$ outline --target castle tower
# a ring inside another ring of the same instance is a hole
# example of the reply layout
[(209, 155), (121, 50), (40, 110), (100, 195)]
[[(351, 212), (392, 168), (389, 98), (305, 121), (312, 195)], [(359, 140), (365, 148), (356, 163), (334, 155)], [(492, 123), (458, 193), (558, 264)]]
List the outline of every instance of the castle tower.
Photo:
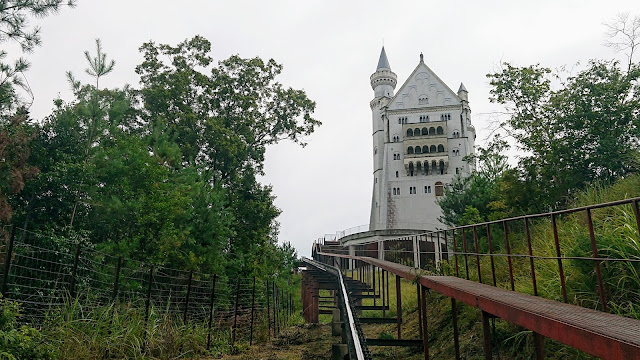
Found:
[(372, 111), (373, 157), (373, 189), (370, 222), (370, 230), (430, 230), (444, 227), (438, 220), (442, 213), (436, 201), (443, 194), (444, 188), (458, 174), (464, 176), (474, 169), (461, 158), (473, 152), (476, 131), (471, 124), (468, 92), (462, 83), (457, 93), (453, 92), (424, 62), (422, 53), (418, 65), (396, 94), (397, 76), (391, 70), (384, 46), (381, 52), (376, 71), (369, 77), (375, 98), (369, 103)]

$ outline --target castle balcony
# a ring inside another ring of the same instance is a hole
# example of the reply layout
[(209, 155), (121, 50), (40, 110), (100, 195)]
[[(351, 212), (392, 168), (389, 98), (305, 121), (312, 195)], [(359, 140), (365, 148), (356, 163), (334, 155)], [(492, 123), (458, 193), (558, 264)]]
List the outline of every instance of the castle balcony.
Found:
[(434, 122), (412, 123), (403, 125), (403, 132), (405, 136), (405, 140), (411, 139), (440, 138), (447, 138), (447, 126), (446, 121), (436, 121)]
[(404, 159), (404, 166), (408, 176), (421, 175), (440, 175), (447, 174), (449, 162), (447, 153), (442, 153), (440, 154), (421, 154), (407, 155)]

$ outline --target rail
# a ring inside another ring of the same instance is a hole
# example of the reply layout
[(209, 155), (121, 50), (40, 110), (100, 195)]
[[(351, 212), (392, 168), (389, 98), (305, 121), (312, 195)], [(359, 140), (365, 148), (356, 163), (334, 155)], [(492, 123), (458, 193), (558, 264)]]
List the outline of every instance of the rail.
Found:
[(304, 257), (302, 259), (305, 263), (331, 274), (337, 278), (339, 285), (339, 291), (340, 305), (344, 312), (345, 317), (344, 318), (345, 329), (347, 332), (347, 338), (350, 352), (353, 359), (362, 360), (366, 360), (364, 348), (366, 348), (366, 343), (361, 339), (359, 325), (356, 321), (346, 287), (343, 279), (342, 272), (338, 269), (332, 266)]

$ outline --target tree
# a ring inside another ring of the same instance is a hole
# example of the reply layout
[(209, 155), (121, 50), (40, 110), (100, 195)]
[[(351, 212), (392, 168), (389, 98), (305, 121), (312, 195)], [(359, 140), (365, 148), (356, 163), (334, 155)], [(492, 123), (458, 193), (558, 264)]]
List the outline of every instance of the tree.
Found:
[[(13, 213), (11, 205), (12, 198), (20, 192), (25, 185), (25, 181), (38, 173), (38, 168), (28, 163), (29, 156), (31, 151), (29, 143), (35, 137), (35, 127), (29, 123), (28, 110), (20, 100), (17, 88), (21, 88), (30, 93), (27, 83), (23, 81), (23, 73), (30, 67), (26, 59), (20, 57), (12, 63), (6, 63), (7, 51), (0, 49), (0, 223), (9, 221)], [(64, 3), (62, 0), (0, 0), (0, 44), (9, 40), (17, 42), (21, 46), (22, 52), (31, 52), (40, 42), (40, 33), (37, 27), (30, 27), (27, 20), (29, 15), (39, 17), (43, 17), (57, 12)], [(67, 1), (67, 6), (73, 6), (73, 1)]]
[(486, 148), (477, 147), (475, 154), (467, 156), (462, 160), (476, 163), (476, 171), (466, 177), (456, 176), (450, 185), (445, 187), (444, 196), (437, 201), (442, 210), (443, 214), (440, 220), (447, 225), (454, 226), (469, 224), (470, 219), (486, 221), (506, 217), (509, 213), (505, 208), (500, 191), (502, 177), (510, 170), (505, 152), (510, 146), (498, 136), (494, 136)]
[(628, 71), (621, 70), (618, 62), (594, 60), (575, 76), (568, 77), (556, 91), (551, 89), (550, 70), (537, 65), (519, 68), (506, 63), (502, 71), (488, 75), (492, 87), (490, 100), (505, 106), (510, 116), (500, 126), (515, 139), (519, 148), (526, 153), (519, 160), (519, 173), (521, 182), (533, 184), (538, 188), (536, 202), (544, 207), (544, 211), (563, 206), (572, 197), (574, 192), (584, 188), (589, 182), (598, 181), (609, 183), (633, 170), (631, 160), (639, 150), (640, 122), (638, 110), (640, 106), (640, 89), (637, 84), (640, 77), (640, 68), (633, 64)]
[(605, 46), (612, 48), (617, 52), (625, 51), (628, 61), (627, 71), (630, 71), (633, 63), (633, 56), (640, 43), (640, 16), (635, 16), (631, 19), (628, 13), (621, 13), (609, 22), (605, 22), (604, 24), (607, 29), (606, 35), (608, 38), (605, 42)]
[(247, 275), (266, 249), (276, 247), (278, 225), (276, 221), (279, 211), (273, 204), (272, 189), (256, 183), (256, 175), (262, 173), (266, 147), (286, 139), (305, 145), (304, 136), (311, 134), (320, 122), (310, 117), (316, 106), (303, 91), (284, 87), (275, 80), (283, 68), (273, 60), (265, 61), (259, 58), (244, 59), (235, 55), (211, 67), (213, 60), (209, 54), (212, 45), (203, 37), (197, 36), (174, 46), (149, 42), (140, 47), (145, 61), (135, 69), (141, 77), (142, 120), (148, 129), (150, 149), (175, 171), (183, 169), (196, 169), (203, 182), (225, 189), (224, 207), (233, 214), (229, 236), (223, 248), (234, 268)]
[[(74, 0), (0, 0), (0, 43), (10, 40), (16, 42), (20, 45), (23, 52), (30, 52), (41, 43), (39, 27), (29, 27), (28, 16), (39, 17), (44, 17), (57, 12), (63, 5), (74, 6)], [(7, 111), (14, 111), (17, 107), (18, 98), (15, 87), (23, 88), (29, 92), (31, 91), (23, 80), (22, 75), (29, 67), (28, 61), (21, 57), (16, 60), (11, 64), (5, 63), (4, 60), (8, 54), (5, 50), (0, 50), (0, 114)]]

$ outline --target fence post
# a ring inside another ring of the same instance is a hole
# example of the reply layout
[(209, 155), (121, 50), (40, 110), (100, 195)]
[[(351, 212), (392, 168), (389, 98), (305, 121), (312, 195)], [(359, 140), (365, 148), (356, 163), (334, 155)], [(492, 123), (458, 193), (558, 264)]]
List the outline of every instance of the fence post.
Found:
[(397, 339), (401, 339), (402, 338), (401, 334), (402, 322), (402, 310), (401, 287), (401, 279), (399, 275), (395, 275), (396, 285), (396, 305), (397, 327)]
[(119, 279), (121, 270), (122, 262), (122, 257), (118, 257), (114, 282), (114, 286), (113, 291), (112, 300), (114, 303), (117, 299), (117, 297), (119, 289)]
[(256, 279), (254, 275), (253, 280), (252, 296), (251, 311), (250, 334), (250, 346), (252, 345), (253, 339), (254, 318), (255, 304), (255, 297)]
[(272, 283), (273, 309), (273, 327), (274, 337), (277, 333), (277, 287), (275, 283), (275, 278)]
[(236, 296), (235, 303), (234, 316), (234, 320), (232, 330), (232, 344), (231, 342), (232, 347), (233, 347), (235, 343), (236, 333), (237, 323), (238, 307), (239, 295), (240, 285), (240, 281), (239, 283), (240, 278), (237, 278), (236, 285)]
[(77, 270), (80, 252), (81, 250), (81, 245), (78, 243), (76, 247), (71, 277), (70, 284), (70, 295), (72, 299), (75, 298), (75, 286)]
[(148, 289), (145, 304), (145, 315), (144, 324), (145, 333), (143, 342), (142, 347), (142, 353), (145, 353), (146, 343), (146, 334), (149, 316), (150, 303), (153, 279), (153, 275), (154, 267), (152, 264), (150, 267), (148, 281)]
[(191, 270), (189, 274), (188, 282), (187, 287), (187, 292), (185, 301), (185, 305), (183, 315), (183, 324), (187, 325), (186, 324), (187, 320), (188, 310), (191, 292), (193, 274), (193, 270)]
[(215, 292), (216, 286), (217, 276), (215, 273), (213, 276), (213, 280), (211, 296), (210, 303), (210, 313), (208, 325), (207, 346), (207, 350), (210, 350), (211, 334), (212, 325), (213, 321), (214, 301), (215, 301)]
[(267, 309), (267, 313), (268, 333), (268, 337), (270, 340), (271, 334), (271, 325), (270, 312), (269, 285), (269, 281), (267, 277), (266, 284), (266, 293)]
[(13, 251), (15, 235), (15, 225), (12, 225), (11, 233), (5, 257), (4, 271), (3, 278), (2, 286), (0, 290), (6, 299), (7, 298), (9, 273)]

